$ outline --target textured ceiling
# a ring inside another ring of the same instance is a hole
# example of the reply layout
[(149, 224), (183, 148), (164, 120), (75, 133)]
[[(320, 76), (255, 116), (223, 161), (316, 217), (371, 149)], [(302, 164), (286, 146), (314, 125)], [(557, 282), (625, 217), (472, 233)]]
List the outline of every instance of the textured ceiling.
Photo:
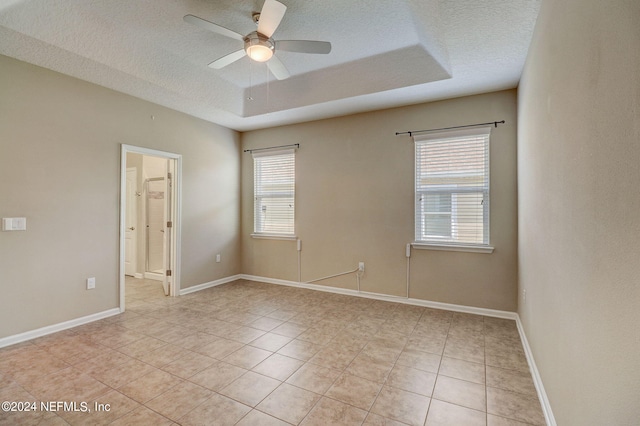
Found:
[(256, 29), (250, 15), (262, 8), (263, 0), (0, 0), (0, 53), (129, 94), (241, 131), (389, 107), (517, 87), (541, 0), (325, 0), (321, 1), (279, 0), (288, 7), (285, 16), (273, 37), (277, 40), (306, 39), (332, 42), (332, 52), (326, 56), (277, 51), (277, 55), (292, 75), (288, 80), (277, 80), (268, 72), (266, 66), (244, 58), (220, 70), (211, 69), (206, 64), (242, 47), (242, 42), (210, 32), (184, 22), (183, 15), (193, 14), (244, 35)]

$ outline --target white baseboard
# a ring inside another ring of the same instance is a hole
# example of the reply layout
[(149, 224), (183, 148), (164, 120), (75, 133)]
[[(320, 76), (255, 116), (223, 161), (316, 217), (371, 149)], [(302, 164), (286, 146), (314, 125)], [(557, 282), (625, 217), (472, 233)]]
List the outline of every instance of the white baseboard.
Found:
[(137, 279), (142, 279), (144, 278), (144, 274), (140, 273), (135, 273), (134, 272), (133, 277)]
[(56, 324), (29, 331), (15, 335), (0, 338), (0, 348), (4, 347), (29, 340), (78, 326), (109, 317), (120, 314), (120, 308), (114, 308), (108, 310)]
[(145, 272), (143, 275), (144, 278), (147, 279), (159, 281), (163, 281), (164, 279), (164, 275), (160, 273), (150, 272)]
[(530, 370), (538, 395), (546, 422), (548, 426), (557, 426), (548, 398), (543, 385), (541, 377), (537, 368), (519, 316), (516, 312), (503, 311), (452, 304), (395, 296), (360, 291), (305, 283), (241, 274), (239, 278), (247, 280), (314, 290), (394, 302), (445, 310), (515, 320), (521, 339)]
[[(515, 320), (521, 339), (525, 353), (546, 421), (549, 426), (557, 425), (546, 393), (530, 347), (519, 316), (516, 312), (503, 311), (430, 301), (426, 300), (402, 297), (327, 286), (242, 274), (238, 274), (180, 290), (180, 296), (192, 293), (231, 282), (241, 279), (313, 290), (406, 304), (425, 307)], [(109, 310), (37, 329), (11, 336), (0, 338), (0, 348), (64, 330), (119, 314), (121, 308), (114, 308)]]
[[(93, 314), (79, 318), (48, 326), (18, 334), (0, 338), (0, 348), (8, 346), (71, 328), (116, 315), (121, 313), (121, 308), (114, 308), (109, 310)], [(235, 275), (218, 280), (186, 288), (180, 291), (180, 295), (184, 295), (237, 280), (240, 279), (240, 275)], [(146, 278), (154, 279), (148, 276)]]
[(540, 374), (538, 370), (522, 324), (519, 314), (516, 319), (516, 322), (525, 354), (528, 362), (533, 381), (537, 391), (538, 397), (540, 401), (547, 426), (557, 426), (551, 407), (550, 402), (546, 393)]
[(438, 302), (412, 298), (360, 291), (355, 290), (284, 280), (243, 274), (240, 274), (238, 278), (247, 280), (287, 286), (302, 288), (366, 298), (407, 304), (412, 305), (480, 315), (507, 319), (516, 320), (517, 316), (516, 312), (505, 311), (482, 308)]
[[(0, 338), (0, 348), (8, 346), (71, 328), (116, 315), (121, 313), (121, 308), (114, 308), (109, 310), (93, 314), (83, 317), (48, 326), (14, 335)], [(186, 288), (180, 291), (180, 295), (184, 295), (237, 280), (241, 278), (238, 274), (218, 280)], [(147, 276), (145, 277), (149, 279), (154, 279)]]
[(236, 275), (228, 277), (206, 283), (185, 288), (179, 291), (179, 295), (181, 296), (213, 287), (217, 286), (241, 279), (241, 275)]

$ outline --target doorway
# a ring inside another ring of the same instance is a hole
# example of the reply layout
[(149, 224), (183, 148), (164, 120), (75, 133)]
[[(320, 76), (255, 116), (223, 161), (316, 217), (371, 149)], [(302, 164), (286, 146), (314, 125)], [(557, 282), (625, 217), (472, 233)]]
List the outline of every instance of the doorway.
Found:
[(176, 296), (179, 290), (180, 187), (181, 167), (181, 155), (127, 145), (122, 145), (121, 160), (121, 187), (120, 272), (120, 311), (124, 312), (127, 292), (126, 287), (140, 282), (147, 287), (153, 287), (155, 282), (165, 296)]

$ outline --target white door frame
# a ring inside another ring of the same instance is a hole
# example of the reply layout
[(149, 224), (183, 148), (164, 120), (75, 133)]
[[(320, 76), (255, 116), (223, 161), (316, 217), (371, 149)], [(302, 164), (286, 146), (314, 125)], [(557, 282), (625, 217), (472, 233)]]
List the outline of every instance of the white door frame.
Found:
[(180, 290), (181, 228), (181, 189), (182, 167), (182, 155), (168, 152), (122, 144), (121, 149), (120, 198), (120, 236), (119, 277), (120, 299), (120, 311), (125, 312), (125, 278), (124, 269), (125, 241), (126, 207), (126, 183), (127, 153), (133, 153), (158, 157), (175, 160), (175, 176), (173, 176), (173, 194), (175, 209), (175, 213), (172, 230), (173, 234), (172, 243), (172, 279), (170, 285), (170, 294), (174, 296), (178, 295)]

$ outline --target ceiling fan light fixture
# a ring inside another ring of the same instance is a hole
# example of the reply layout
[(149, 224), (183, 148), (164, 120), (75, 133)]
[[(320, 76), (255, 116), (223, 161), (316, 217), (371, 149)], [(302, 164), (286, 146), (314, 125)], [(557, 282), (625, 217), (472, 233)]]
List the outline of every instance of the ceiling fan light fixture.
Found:
[(245, 46), (245, 53), (253, 60), (259, 62), (266, 62), (273, 56), (274, 50), (274, 44), (271, 39), (257, 32), (253, 32), (244, 38)]
[[(274, 55), (276, 48), (276, 42), (272, 37), (279, 26), (288, 8), (277, 0), (265, 0), (261, 12), (254, 12), (252, 16), (254, 22), (257, 26), (257, 30), (252, 32), (245, 36), (220, 25), (190, 14), (183, 17), (183, 21), (235, 40), (243, 40), (244, 48), (229, 53), (208, 64), (210, 68), (221, 69), (247, 56), (252, 60), (258, 62), (265, 62), (269, 71), (279, 80), (283, 80), (291, 76), (279, 57)], [(308, 40), (279, 40), (278, 45), (278, 51), (318, 54), (328, 54), (331, 50), (331, 42)]]

